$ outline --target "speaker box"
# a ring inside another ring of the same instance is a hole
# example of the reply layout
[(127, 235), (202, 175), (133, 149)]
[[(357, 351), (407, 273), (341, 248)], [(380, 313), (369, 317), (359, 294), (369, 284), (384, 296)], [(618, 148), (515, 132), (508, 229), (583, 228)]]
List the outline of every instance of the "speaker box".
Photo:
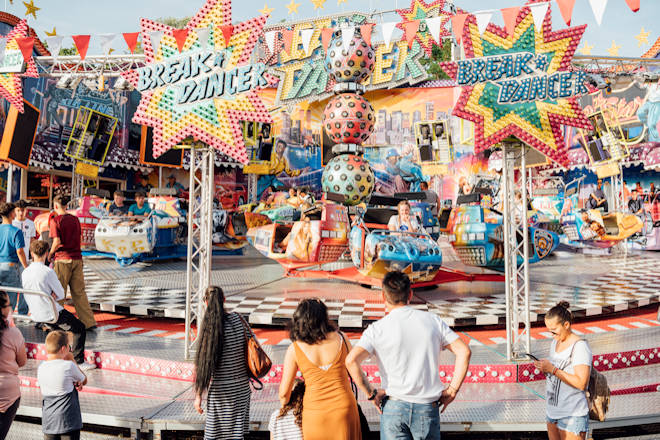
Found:
[(146, 126), (142, 126), (141, 132), (140, 155), (140, 162), (144, 164), (151, 165), (175, 168), (181, 168), (183, 159), (183, 149), (170, 149), (157, 158), (154, 158), (153, 153), (153, 128)]
[(0, 146), (0, 158), (20, 167), (24, 168), (28, 167), (40, 117), (40, 111), (26, 100), (24, 100), (24, 113), (19, 113), (17, 109), (12, 105), (7, 116), (4, 132)]

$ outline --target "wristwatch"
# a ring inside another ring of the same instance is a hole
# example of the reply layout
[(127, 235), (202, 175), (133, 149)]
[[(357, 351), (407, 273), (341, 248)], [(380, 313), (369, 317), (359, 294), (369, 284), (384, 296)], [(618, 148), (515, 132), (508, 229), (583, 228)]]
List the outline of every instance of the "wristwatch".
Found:
[(368, 398), (369, 401), (374, 400), (378, 392), (377, 389), (373, 389), (369, 397)]

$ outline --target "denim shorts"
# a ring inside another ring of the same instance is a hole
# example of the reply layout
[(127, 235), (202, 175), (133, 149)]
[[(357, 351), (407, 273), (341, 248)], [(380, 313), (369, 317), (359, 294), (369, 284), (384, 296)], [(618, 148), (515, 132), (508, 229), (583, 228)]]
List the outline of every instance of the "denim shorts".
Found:
[(589, 426), (589, 418), (588, 414), (583, 416), (572, 416), (566, 417), (559, 419), (553, 419), (547, 416), (547, 422), (557, 425), (558, 429), (576, 434), (578, 435), (583, 432), (588, 432)]

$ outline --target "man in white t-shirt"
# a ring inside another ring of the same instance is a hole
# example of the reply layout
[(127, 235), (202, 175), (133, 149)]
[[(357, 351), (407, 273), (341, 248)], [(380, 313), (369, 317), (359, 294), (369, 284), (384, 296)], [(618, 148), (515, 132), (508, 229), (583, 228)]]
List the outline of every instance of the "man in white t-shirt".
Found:
[(27, 217), (27, 212), (28, 202), (21, 200), (15, 203), (15, 217), (12, 222), (12, 225), (22, 231), (25, 245), (24, 248), (26, 259), (30, 262), (30, 252), (29, 252), (31, 240), (36, 237), (36, 229), (33, 221)]
[[(412, 295), (410, 280), (405, 274), (396, 271), (387, 273), (382, 282), (382, 289), (387, 315), (377, 322), (370, 325), (346, 358), (346, 366), (358, 386), (376, 406), (381, 414), (381, 439), (388, 440), (407, 435), (413, 438), (440, 439), (440, 406), (443, 412), (455, 398), (467, 373), (471, 352), (468, 346), (438, 317), (431, 313), (414, 309), (408, 305)], [(440, 379), (439, 372), (440, 352), (446, 348), (456, 355), (454, 372), (451, 382), (446, 388)], [(371, 356), (375, 357), (379, 369), (382, 389), (373, 388), (364, 377), (360, 364)]]

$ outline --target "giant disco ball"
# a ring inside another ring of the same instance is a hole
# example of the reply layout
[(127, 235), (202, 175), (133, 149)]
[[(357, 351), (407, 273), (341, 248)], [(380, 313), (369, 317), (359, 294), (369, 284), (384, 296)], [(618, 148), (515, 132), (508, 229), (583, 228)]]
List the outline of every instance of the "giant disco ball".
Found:
[(365, 98), (356, 93), (342, 93), (332, 98), (328, 103), (324, 111), (324, 118), (323, 123), (327, 134), (334, 143), (362, 144), (370, 136), (374, 129), (375, 116), (373, 107)]
[(335, 31), (329, 44), (326, 53), (325, 64), (327, 72), (338, 82), (362, 82), (370, 76), (374, 69), (375, 63), (375, 56), (373, 48), (365, 42), (358, 28), (356, 26), (354, 35), (348, 46), (348, 50), (344, 48), (341, 35), (342, 31), (341, 29)]
[(322, 188), (324, 192), (330, 192), (340, 194), (344, 196), (344, 204), (350, 206), (359, 204), (370, 196), (374, 188), (375, 180), (374, 173), (369, 164), (366, 160), (359, 156), (351, 154), (342, 154), (331, 159), (327, 164), (323, 172), (322, 179)]

